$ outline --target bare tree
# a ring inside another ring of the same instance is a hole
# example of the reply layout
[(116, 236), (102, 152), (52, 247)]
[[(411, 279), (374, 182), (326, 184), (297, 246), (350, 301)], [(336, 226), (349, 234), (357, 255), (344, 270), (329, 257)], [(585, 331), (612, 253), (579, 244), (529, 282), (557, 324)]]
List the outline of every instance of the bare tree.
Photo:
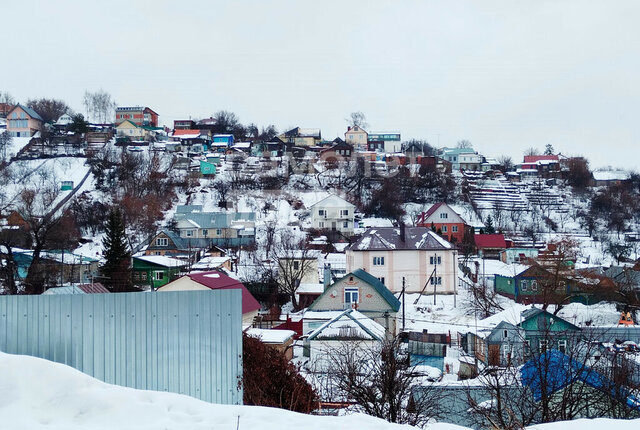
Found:
[(393, 422), (421, 426), (442, 414), (442, 390), (422, 375), (416, 367), (410, 364), (408, 355), (398, 339), (386, 340), (377, 345), (364, 345), (356, 339), (342, 343), (344, 345), (326, 351), (330, 364), (326, 375), (332, 388), (331, 397), (337, 400), (355, 404), (354, 410)]
[(524, 153), (525, 156), (531, 156), (540, 155), (540, 151), (536, 148), (532, 147), (528, 148), (527, 148)]
[(29, 99), (27, 102), (27, 106), (37, 112), (42, 118), (45, 123), (53, 123), (61, 116), (66, 113), (73, 114), (69, 106), (64, 101), (56, 99), (41, 98), (39, 99)]
[(5, 131), (0, 133), (0, 153), (2, 157), (2, 161), (6, 159), (7, 148), (11, 145), (12, 141), (12, 137), (9, 131), (5, 130)]
[(513, 160), (510, 156), (502, 155), (497, 160), (499, 164), (499, 167), (502, 172), (506, 172), (512, 170), (514, 166)]
[(472, 143), (468, 140), (464, 139), (459, 141), (458, 141), (456, 145), (456, 148), (464, 148), (468, 149), (472, 148)]
[(101, 89), (95, 92), (84, 91), (83, 104), (86, 110), (87, 118), (100, 123), (108, 123), (113, 119), (114, 111), (117, 105), (110, 94)]
[(279, 292), (288, 295), (295, 310), (298, 305), (296, 297), (296, 293), (303, 279), (308, 276), (312, 276), (317, 264), (317, 259), (313, 251), (309, 246), (305, 237), (297, 234), (289, 230), (279, 230), (276, 235), (275, 240), (271, 248), (271, 254), (268, 258), (275, 260), (277, 264), (277, 281)]
[(352, 112), (349, 117), (345, 120), (352, 126), (356, 126), (362, 128), (360, 129), (364, 129), (368, 128), (369, 124), (367, 123), (365, 114), (359, 111), (355, 112)]

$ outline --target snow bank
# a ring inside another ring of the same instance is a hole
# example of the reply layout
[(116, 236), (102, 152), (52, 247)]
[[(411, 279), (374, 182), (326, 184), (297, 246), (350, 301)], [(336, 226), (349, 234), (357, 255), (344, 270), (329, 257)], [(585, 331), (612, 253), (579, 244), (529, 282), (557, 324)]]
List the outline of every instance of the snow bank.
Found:
[[(204, 430), (229, 429), (254, 430), (321, 429), (342, 430), (365, 429), (371, 430), (408, 429), (413, 427), (394, 425), (366, 415), (356, 414), (340, 417), (325, 417), (299, 414), (274, 408), (220, 405), (207, 403), (187, 396), (171, 393), (138, 390), (111, 385), (101, 382), (67, 366), (32, 357), (0, 353), (0, 390), (3, 394), (4, 401), (0, 403), (0, 421), (3, 429), (98, 430), (116, 429), (155, 430)], [(460, 428), (444, 424), (436, 424), (428, 429), (439, 430)]]

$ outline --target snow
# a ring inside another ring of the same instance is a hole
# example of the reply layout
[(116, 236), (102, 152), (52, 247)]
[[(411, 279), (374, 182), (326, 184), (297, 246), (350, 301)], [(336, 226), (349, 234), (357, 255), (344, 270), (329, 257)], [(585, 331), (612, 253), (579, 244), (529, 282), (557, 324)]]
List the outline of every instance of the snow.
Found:
[(187, 265), (185, 261), (165, 256), (157, 255), (142, 255), (135, 258), (151, 263), (167, 267), (179, 267)]
[(448, 249), (451, 249), (453, 245), (449, 242), (447, 241), (437, 234), (431, 231), (428, 231), (428, 234), (432, 236), (435, 239), (444, 247)]
[(297, 332), (291, 330), (269, 329), (251, 328), (246, 331), (249, 336), (258, 338), (265, 343), (283, 343), (287, 341), (294, 336)]
[(592, 172), (593, 178), (597, 181), (605, 181), (626, 180), (629, 176), (629, 172), (622, 170), (596, 170)]
[[(0, 388), (5, 399), (0, 406), (0, 421), (5, 429), (90, 430), (155, 430), (159, 429), (186, 430), (239, 429), (246, 430), (285, 430), (318, 429), (344, 430), (363, 429), (374, 430), (409, 429), (414, 427), (391, 424), (376, 418), (360, 414), (336, 417), (299, 414), (275, 408), (211, 404), (183, 395), (172, 393), (139, 390), (111, 385), (90, 377), (70, 367), (38, 358), (0, 353)], [(441, 430), (461, 428), (444, 424), (429, 426), (429, 430)]]

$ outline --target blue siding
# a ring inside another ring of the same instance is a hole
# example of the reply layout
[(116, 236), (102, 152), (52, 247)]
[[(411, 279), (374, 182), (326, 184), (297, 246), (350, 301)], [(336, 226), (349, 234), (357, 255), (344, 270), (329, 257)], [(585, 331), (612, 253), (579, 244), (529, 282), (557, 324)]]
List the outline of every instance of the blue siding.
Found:
[(242, 322), (240, 290), (218, 290), (149, 293), (28, 296), (0, 296), (0, 350), (8, 353), (30, 355), (69, 365), (100, 380), (110, 383), (134, 388), (181, 393), (206, 401), (225, 404), (242, 404), (242, 389), (237, 385), (242, 375)]

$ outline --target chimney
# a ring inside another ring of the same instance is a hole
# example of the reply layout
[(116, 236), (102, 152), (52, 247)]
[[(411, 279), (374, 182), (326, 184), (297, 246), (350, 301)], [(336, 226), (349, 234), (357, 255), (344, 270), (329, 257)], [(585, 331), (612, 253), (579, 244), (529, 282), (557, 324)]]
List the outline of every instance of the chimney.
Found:
[(405, 224), (402, 220), (400, 223), (400, 240), (403, 242), (405, 242)]
[(324, 268), (323, 277), (324, 290), (326, 290), (331, 284), (331, 265), (329, 264), (325, 264)]
[(351, 129), (351, 126), (348, 126), (348, 131), (352, 130)]

